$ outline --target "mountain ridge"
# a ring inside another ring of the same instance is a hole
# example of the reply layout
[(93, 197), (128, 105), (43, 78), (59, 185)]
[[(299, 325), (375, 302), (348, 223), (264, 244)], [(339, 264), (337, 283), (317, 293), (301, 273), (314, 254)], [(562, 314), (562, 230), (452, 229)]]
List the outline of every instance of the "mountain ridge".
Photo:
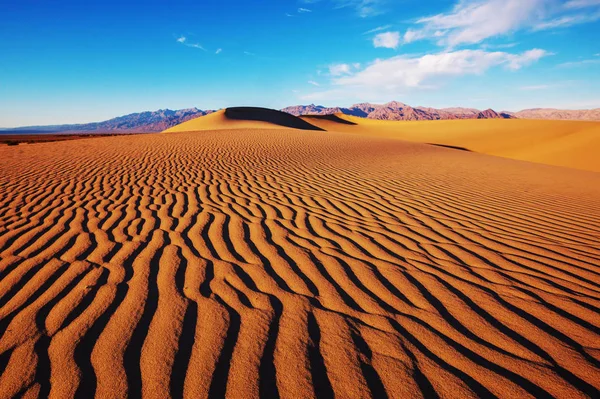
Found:
[[(328, 107), (313, 104), (289, 106), (280, 110), (296, 116), (309, 115), (324, 115), (343, 114), (371, 119), (406, 121), (429, 120), (480, 119), (501, 118), (575, 120), (600, 120), (600, 108), (587, 110), (564, 110), (549, 108), (535, 108), (514, 112), (505, 111), (497, 112), (491, 109), (483, 110), (462, 107), (436, 108), (419, 106), (414, 107), (398, 101), (392, 101), (385, 104), (358, 103), (348, 107)], [(212, 113), (217, 110), (202, 110), (195, 107), (178, 110), (162, 109), (155, 111), (147, 111), (120, 116), (105, 121), (79, 124), (28, 126), (12, 128), (0, 128), (0, 134), (15, 133), (124, 133), (137, 132), (141, 133), (160, 132), (192, 119)]]
[(493, 110), (489, 109), (483, 111), (471, 108), (449, 108), (439, 109), (419, 106), (413, 107), (407, 104), (397, 101), (393, 101), (385, 104), (378, 104), (364, 103), (356, 104), (346, 108), (334, 107), (325, 107), (313, 104), (307, 105), (300, 105), (287, 107), (281, 110), (297, 116), (313, 114), (318, 115), (324, 115), (340, 113), (371, 119), (382, 120), (406, 120), (410, 121), (425, 120), (479, 119), (502, 118), (509, 119), (515, 117), (508, 113), (498, 113)]

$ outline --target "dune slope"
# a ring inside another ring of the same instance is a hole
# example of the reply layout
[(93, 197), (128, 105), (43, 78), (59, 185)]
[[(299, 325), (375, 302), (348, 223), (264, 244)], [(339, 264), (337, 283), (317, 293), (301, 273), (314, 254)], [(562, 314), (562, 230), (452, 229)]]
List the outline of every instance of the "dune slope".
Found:
[(223, 129), (236, 129), (249, 128), (274, 129), (289, 128), (307, 130), (324, 130), (298, 117), (279, 111), (270, 109), (254, 107), (231, 107), (211, 114), (193, 119), (175, 126), (164, 131), (166, 133)]
[(56, 397), (270, 397), (494, 397), (580, 398), (599, 396), (600, 382), (600, 174), (535, 164), (385, 138), (297, 130), (251, 129), (104, 138), (0, 148), (0, 397)]
[(336, 131), (378, 137), (392, 138), (418, 142), (466, 148), (475, 152), (515, 159), (546, 164), (600, 172), (600, 158), (597, 154), (600, 147), (600, 122), (578, 121), (564, 121), (504, 119), (431, 121), (387, 121), (373, 120), (338, 114), (337, 120), (325, 119), (320, 116), (302, 116), (303, 120), (329, 131)]

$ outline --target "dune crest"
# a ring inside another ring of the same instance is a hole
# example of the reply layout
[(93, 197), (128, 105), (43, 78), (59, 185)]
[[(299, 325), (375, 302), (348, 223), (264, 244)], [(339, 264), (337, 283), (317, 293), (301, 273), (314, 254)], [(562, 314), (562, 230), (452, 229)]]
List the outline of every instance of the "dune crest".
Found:
[(324, 130), (298, 117), (279, 111), (265, 108), (253, 107), (231, 107), (182, 123), (164, 131), (164, 133), (226, 129), (246, 129), (251, 128), (274, 129), (288, 128), (306, 130)]

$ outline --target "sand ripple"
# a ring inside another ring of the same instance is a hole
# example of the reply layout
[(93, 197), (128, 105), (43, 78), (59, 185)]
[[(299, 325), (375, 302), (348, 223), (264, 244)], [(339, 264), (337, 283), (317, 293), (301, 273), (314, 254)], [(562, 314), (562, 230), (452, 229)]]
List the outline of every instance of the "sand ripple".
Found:
[(0, 148), (0, 397), (200, 397), (406, 397), (598, 397), (600, 392), (600, 174), (543, 166), (420, 144), (331, 133), (287, 130), (243, 130), (93, 139)]

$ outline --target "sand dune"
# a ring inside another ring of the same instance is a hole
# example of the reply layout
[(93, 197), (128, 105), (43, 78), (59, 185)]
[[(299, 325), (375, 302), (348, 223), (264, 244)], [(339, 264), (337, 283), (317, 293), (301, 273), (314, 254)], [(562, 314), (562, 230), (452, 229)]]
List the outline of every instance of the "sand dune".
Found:
[[(268, 121), (237, 121), (223, 112), (184, 124), (177, 129), (204, 128), (217, 121), (231, 126), (229, 130), (102, 138), (0, 148), (0, 397), (188, 397), (383, 398), (436, 397), (571, 398), (598, 397), (600, 390), (600, 174), (530, 163), (394, 139), (399, 132), (375, 132), (368, 135), (276, 128)], [(330, 123), (356, 128), (333, 120), (308, 120), (311, 125)]]
[(166, 130), (166, 133), (223, 129), (258, 128), (266, 129), (281, 128), (283, 127), (306, 130), (324, 130), (298, 117), (279, 111), (270, 109), (254, 107), (232, 107), (201, 117), (183, 123)]
[(600, 158), (597, 154), (600, 147), (600, 122), (578, 121), (514, 120), (498, 119), (431, 121), (388, 121), (372, 120), (339, 114), (335, 116), (347, 123), (324, 119), (319, 116), (302, 116), (304, 120), (328, 131), (334, 131), (444, 145), (464, 148), (480, 153), (527, 161), (600, 172)]

